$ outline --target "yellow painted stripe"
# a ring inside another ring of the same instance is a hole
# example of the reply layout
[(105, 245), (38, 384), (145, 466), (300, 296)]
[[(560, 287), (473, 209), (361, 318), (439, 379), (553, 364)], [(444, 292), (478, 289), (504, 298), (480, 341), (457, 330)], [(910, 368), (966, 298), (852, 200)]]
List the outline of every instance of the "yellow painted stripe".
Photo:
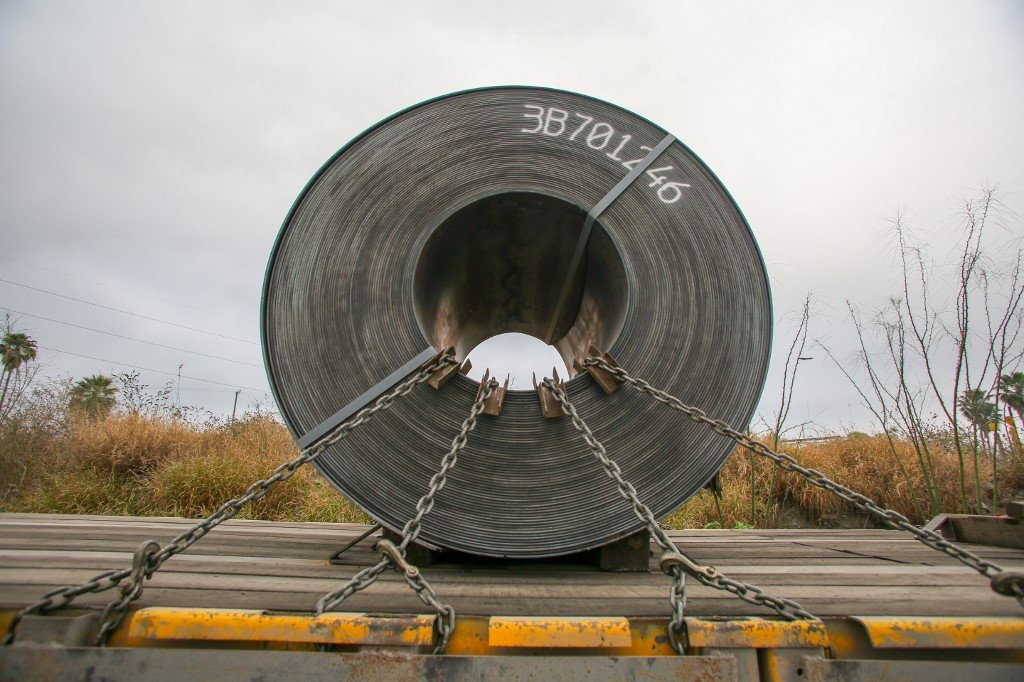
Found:
[[(386, 616), (357, 613), (305, 614), (270, 613), (254, 610), (169, 608), (145, 608), (132, 613), (110, 641), (113, 646), (188, 646), (190, 642), (238, 642), (240, 647), (265, 644), (285, 646), (319, 644), (395, 646), (431, 646), (434, 639), (432, 616)], [(626, 618), (548, 617), (484, 617), (461, 616), (447, 650), (465, 655), (500, 654), (510, 648), (556, 648), (601, 650), (603, 655), (674, 655), (667, 642), (664, 619), (640, 619), (631, 625)], [(859, 617), (827, 620), (835, 630), (833, 644), (837, 653), (843, 655), (843, 623), (858, 627), (864, 643), (880, 649), (893, 648), (998, 649), (1024, 651), (1024, 618), (921, 618)], [(820, 621), (787, 622), (755, 619), (725, 620), (686, 618), (687, 645), (694, 649), (721, 648), (754, 649), (791, 648), (828, 648), (831, 641)], [(14, 612), (0, 609), (0, 631)]]
[(829, 642), (827, 633), (823, 624), (819, 621), (774, 621), (757, 619), (741, 620), (716, 620), (693, 618), (685, 618), (687, 640), (689, 647), (700, 648), (820, 648), (827, 647)]
[(142, 645), (153, 640), (286, 642), (364, 645), (422, 646), (433, 644), (433, 616), (371, 616), (359, 613), (329, 613), (318, 616), (307, 614), (277, 614), (254, 610), (170, 608), (145, 608), (134, 613), (125, 628), (125, 645)]
[(630, 625), (626, 618), (559, 617), (490, 617), (488, 629), (488, 646), (494, 647), (539, 648), (602, 648), (629, 647), (631, 643)]
[(862, 624), (872, 645), (877, 648), (977, 648), (1024, 649), (1024, 618), (965, 618), (943, 617), (921, 618), (859, 617), (852, 619)]

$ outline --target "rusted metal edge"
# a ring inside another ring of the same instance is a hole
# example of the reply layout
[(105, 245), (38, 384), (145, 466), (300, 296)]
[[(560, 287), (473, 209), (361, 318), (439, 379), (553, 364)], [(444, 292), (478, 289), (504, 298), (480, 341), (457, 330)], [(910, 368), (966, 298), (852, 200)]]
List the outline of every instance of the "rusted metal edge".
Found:
[(433, 642), (435, 616), (418, 615), (398, 616), (384, 616), (361, 613), (279, 614), (256, 610), (232, 609), (200, 609), (161, 607), (140, 609), (126, 625), (122, 645), (142, 646), (164, 640), (217, 641), (304, 642), (308, 643), (401, 646), (430, 646)]
[(863, 627), (872, 646), (876, 648), (921, 648), (966, 649), (986, 648), (993, 649), (1024, 649), (1024, 619), (1016, 617), (965, 618), (961, 617), (850, 617)]
[[(913, 651), (945, 649), (982, 660), (994, 660), (983, 652), (1002, 651), (1013, 660), (1024, 661), (1024, 619), (1009, 617), (842, 617), (813, 621), (783, 621), (760, 618), (686, 618), (686, 647), (696, 655), (709, 650), (827, 650), (838, 659), (871, 657), (900, 658)], [(364, 646), (429, 646), (433, 640), (433, 616), (336, 613), (323, 614), (270, 612), (262, 610), (154, 607), (136, 610), (112, 636), (110, 644), (115, 647), (185, 647), (195, 650), (192, 642), (257, 643), (313, 647), (317, 644)], [(589, 649), (606, 656), (676, 656), (666, 638), (667, 620), (661, 618), (580, 617), (459, 616), (447, 653), (453, 655), (500, 655), (516, 648), (525, 654), (544, 648), (557, 657), (559, 649)], [(29, 616), (18, 645), (77, 646), (92, 641), (96, 623), (82, 623), (84, 617), (96, 621), (95, 616)], [(0, 611), (0, 622), (12, 613)], [(851, 634), (864, 642), (847, 641)], [(936, 653), (935, 662), (946, 659)]]
[[(534, 387), (538, 394), (543, 417), (548, 419), (560, 417), (566, 414), (552, 393), (543, 382), (538, 384), (535, 372), (532, 379)], [(564, 390), (564, 383), (558, 375), (557, 368), (553, 368), (552, 374), (555, 385)]]
[[(585, 365), (580, 359), (573, 359), (573, 366), (577, 373), (587, 372), (606, 394), (611, 394), (621, 389), (622, 383), (617, 377), (600, 366), (592, 365)], [(603, 360), (611, 367), (618, 368), (618, 364), (610, 354), (602, 351), (592, 344), (587, 350), (587, 358), (599, 358)]]
[(630, 624), (627, 618), (621, 617), (538, 617), (516, 616), (491, 616), (488, 626), (488, 646), (493, 647), (526, 648), (607, 648), (630, 647), (632, 643)]
[[(492, 393), (484, 402), (483, 414), (494, 416), (499, 416), (504, 402), (505, 396), (509, 386), (510, 380), (510, 375), (507, 375), (503, 385), (494, 389)], [(481, 379), (476, 396), (478, 400), (483, 393), (491, 377), (490, 377), (489, 368)]]
[(782, 621), (757, 618), (728, 620), (685, 617), (686, 634), (688, 646), (694, 648), (824, 648), (830, 645), (825, 625), (820, 621), (801, 620), (795, 621)]
[[(443, 367), (436, 371), (427, 379), (426, 383), (432, 387), (438, 390), (451, 381), (458, 372), (465, 375), (470, 371), (472, 364), (468, 358), (461, 364), (453, 364)], [(425, 369), (439, 360), (443, 355), (455, 355), (455, 350), (453, 346), (448, 346), (440, 351), (421, 366), (420, 369)]]

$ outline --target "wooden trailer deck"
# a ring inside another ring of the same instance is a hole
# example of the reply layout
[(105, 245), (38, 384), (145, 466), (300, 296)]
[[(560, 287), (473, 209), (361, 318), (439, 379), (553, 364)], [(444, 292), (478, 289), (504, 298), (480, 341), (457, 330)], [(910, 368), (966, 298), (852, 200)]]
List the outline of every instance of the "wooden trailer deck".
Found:
[[(758, 585), (774, 595), (792, 598), (817, 616), (1024, 616), (1024, 611), (1014, 600), (995, 594), (982, 576), (900, 532), (881, 530), (821, 530), (674, 530), (668, 534), (695, 560), (718, 567), (725, 575)], [(148, 583), (138, 605), (313, 611), (318, 598), (378, 559), (369, 537), (342, 555), (343, 565), (331, 565), (327, 557), (369, 527), (349, 524), (228, 521), (181, 555), (172, 558)], [(650, 574), (608, 573), (589, 566), (542, 562), (491, 561), (473, 566), (440, 562), (422, 570), (439, 595), (463, 615), (668, 616), (668, 578), (659, 571), (653, 555)], [(127, 566), (138, 543), (151, 538), (163, 543), (193, 523), (185, 519), (0, 514), (0, 609), (21, 608), (52, 587), (80, 583), (100, 571)], [(389, 572), (374, 586), (345, 602), (346, 610), (397, 613), (418, 613), (424, 608), (399, 575)], [(689, 580), (687, 613), (705, 616), (769, 616), (770, 612)], [(1024, 569), (1024, 550), (969, 545), (974, 551), (1009, 568)], [(81, 596), (75, 604), (103, 606), (111, 593)]]
[[(898, 531), (865, 530), (693, 530), (669, 532), (671, 537), (695, 560), (718, 567), (725, 575), (758, 585), (773, 595), (792, 598), (824, 621), (832, 641), (811, 643), (835, 657), (872, 658), (872, 654), (844, 634), (855, 620), (870, 631), (873, 620), (890, 629), (915, 619), (927, 630), (969, 624), (982, 639), (955, 641), (960, 635), (941, 633), (922, 636), (918, 658), (930, 651), (978, 647), (1005, 673), (1007, 663), (1024, 661), (1024, 611), (1013, 599), (996, 595), (982, 576)], [(329, 563), (330, 554), (367, 530), (368, 526), (349, 524), (228, 521), (183, 554), (172, 558), (147, 584), (137, 607), (184, 607), (192, 609), (239, 609), (279, 612), (312, 612), (318, 599), (376, 560), (372, 536), (343, 553), (341, 566)], [(442, 600), (454, 606), (461, 623), (498, 616), (548, 617), (624, 617), (634, 624), (634, 649), (644, 622), (658, 629), (660, 653), (665, 654), (664, 627), (669, 615), (669, 579), (658, 571), (653, 553), (650, 574), (607, 573), (590, 566), (549, 561), (487, 561), (474, 564), (439, 562), (422, 569)], [(102, 570), (126, 567), (136, 546), (146, 538), (164, 542), (194, 523), (186, 519), (8, 514), (0, 515), (0, 623), (53, 587), (80, 583)], [(426, 609), (397, 574), (388, 571), (376, 584), (343, 603), (345, 612), (383, 614), (425, 614)], [(772, 621), (773, 613), (690, 580), (686, 613), (696, 624), (720, 617), (735, 623), (750, 617)], [(969, 544), (973, 551), (1010, 569), (1024, 570), (1024, 550)], [(79, 597), (74, 608), (99, 609), (117, 594), (112, 591)]]

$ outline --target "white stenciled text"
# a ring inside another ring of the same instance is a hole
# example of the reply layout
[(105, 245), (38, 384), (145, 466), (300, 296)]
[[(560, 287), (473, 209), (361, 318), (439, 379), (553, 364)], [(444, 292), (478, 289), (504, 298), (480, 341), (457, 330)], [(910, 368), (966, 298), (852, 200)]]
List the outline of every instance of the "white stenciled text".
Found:
[[(525, 104), (524, 118), (531, 125), (521, 128), (521, 132), (542, 135), (554, 138), (565, 136), (571, 142), (583, 144), (595, 151), (604, 152), (604, 156), (630, 170), (642, 161), (651, 150), (649, 146), (632, 143), (633, 135), (617, 132), (611, 124), (601, 121), (595, 121), (594, 117), (578, 112), (571, 112), (559, 108)], [(649, 180), (648, 185), (663, 203), (672, 204), (681, 199), (684, 189), (690, 188), (690, 184), (672, 179), (677, 174), (672, 164), (646, 169), (645, 174)]]

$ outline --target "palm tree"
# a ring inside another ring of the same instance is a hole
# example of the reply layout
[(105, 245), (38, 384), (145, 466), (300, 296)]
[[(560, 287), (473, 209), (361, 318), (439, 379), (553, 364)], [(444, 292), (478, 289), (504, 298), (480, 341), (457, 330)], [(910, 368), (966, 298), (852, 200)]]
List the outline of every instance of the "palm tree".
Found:
[[(1004, 404), (1008, 406), (1015, 413), (1022, 424), (1024, 424), (1024, 372), (1013, 372), (1013, 373), (1000, 376), (999, 382), (1000, 396)], [(1010, 437), (1018, 456), (1021, 455), (1021, 446), (1019, 433), (1016, 425), (1010, 418)]]
[(988, 394), (979, 389), (965, 389), (960, 398), (960, 409), (963, 416), (967, 418), (972, 425), (974, 443), (973, 444), (974, 475), (976, 504), (978, 512), (982, 511), (981, 481), (978, 452), (978, 442), (980, 436), (982, 452), (987, 454), (989, 449), (988, 435), (991, 431), (990, 424), (998, 419), (998, 408), (994, 402), (990, 400)]
[(963, 416), (976, 426), (981, 427), (987, 430), (990, 423), (996, 420), (998, 414), (996, 406), (985, 392), (980, 389), (965, 389), (961, 396), (961, 404), (960, 408)]
[[(973, 426), (976, 436), (979, 432), (983, 434), (988, 434), (990, 430), (990, 424), (998, 419), (998, 408), (989, 398), (988, 394), (979, 389), (966, 389), (962, 392), (960, 409), (963, 415)], [(987, 447), (987, 436), (983, 442)]]
[(80, 410), (91, 418), (98, 418), (107, 416), (116, 403), (116, 395), (117, 390), (113, 385), (113, 378), (98, 374), (87, 377), (75, 383), (70, 392), (70, 402), (73, 409)]
[(1003, 402), (1015, 412), (1020, 420), (1024, 421), (1024, 372), (1015, 372), (1000, 376), (999, 382), (1000, 392), (1000, 396)]
[(0, 361), (3, 367), (4, 377), (3, 389), (0, 393), (0, 407), (2, 407), (7, 396), (12, 377), (22, 365), (35, 359), (37, 355), (37, 343), (27, 335), (19, 332), (7, 332), (0, 341)]

